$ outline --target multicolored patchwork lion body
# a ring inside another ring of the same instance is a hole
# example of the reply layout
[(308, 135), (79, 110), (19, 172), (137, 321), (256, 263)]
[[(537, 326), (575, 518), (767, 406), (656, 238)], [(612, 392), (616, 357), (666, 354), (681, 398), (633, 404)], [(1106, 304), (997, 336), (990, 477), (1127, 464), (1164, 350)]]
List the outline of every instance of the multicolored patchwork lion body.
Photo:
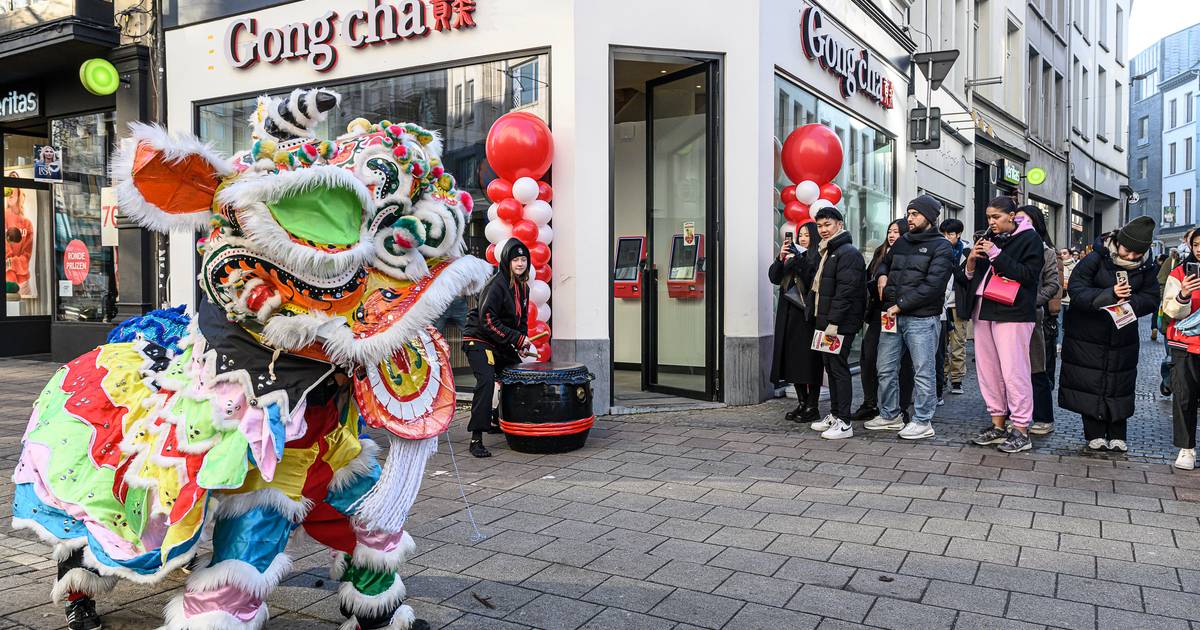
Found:
[[(153, 582), (191, 561), (207, 523), (213, 522), (213, 561), (191, 573), (187, 588), (166, 610), (167, 628), (259, 628), (267, 620), (266, 596), (290, 570), (285, 545), (297, 527), (338, 552), (332, 568), (349, 628), (409, 628), (415, 621), (396, 571), (414, 546), (403, 527), (430, 454), (454, 415), (454, 391), (447, 344), (430, 324), (459, 296), (478, 291), (492, 271), (486, 262), (463, 254), (462, 236), (473, 202), (442, 167), (438, 137), (417, 125), (355, 120), (339, 139), (316, 140), (311, 132), (340, 99), (324, 89), (296, 91), (284, 98), (262, 98), (253, 119), (255, 147), (226, 160), (192, 137), (174, 137), (157, 127), (138, 125), (113, 162), (122, 211), (150, 230), (189, 228), (205, 231), (199, 280), (203, 297), (191, 316), (177, 308), (124, 322), (104, 344), (61, 368), (36, 401), (15, 475), (14, 523), (54, 545), (60, 569), (53, 593), (57, 601), (100, 595), (122, 578)], [(391, 442), (385, 466), (375, 461), (379, 448), (364, 432), (368, 426), (387, 430)]]

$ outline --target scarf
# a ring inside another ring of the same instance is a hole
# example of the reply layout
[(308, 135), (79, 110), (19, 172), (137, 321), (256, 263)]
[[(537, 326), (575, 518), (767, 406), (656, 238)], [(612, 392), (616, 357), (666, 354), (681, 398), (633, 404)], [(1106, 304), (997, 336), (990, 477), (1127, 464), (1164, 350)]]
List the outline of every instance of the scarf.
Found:
[(1105, 242), (1111, 259), (1118, 268), (1125, 270), (1132, 270), (1138, 268), (1144, 262), (1145, 254), (1133, 261), (1129, 261), (1122, 258), (1118, 255), (1118, 245), (1115, 239), (1111, 237)]
[(846, 231), (842, 229), (827, 239), (821, 241), (818, 246), (818, 253), (820, 260), (812, 286), (811, 291), (815, 294), (814, 309), (816, 313), (819, 306), (820, 294), (820, 285), (824, 266), (828, 258), (828, 244), (833, 240)]

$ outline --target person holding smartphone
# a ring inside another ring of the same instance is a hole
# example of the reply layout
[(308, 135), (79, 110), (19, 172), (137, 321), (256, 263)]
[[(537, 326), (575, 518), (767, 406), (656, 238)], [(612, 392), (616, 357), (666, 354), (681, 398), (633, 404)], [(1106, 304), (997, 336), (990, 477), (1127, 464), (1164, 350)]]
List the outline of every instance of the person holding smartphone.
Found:
[(1197, 410), (1200, 405), (1200, 336), (1181, 334), (1176, 324), (1200, 309), (1200, 230), (1189, 234), (1187, 257), (1168, 276), (1164, 289), (1161, 307), (1163, 315), (1168, 319), (1166, 336), (1173, 364), (1171, 375), (1173, 434), (1174, 445), (1180, 449), (1174, 467), (1184, 470), (1194, 470), (1196, 463)]
[(798, 226), (795, 235), (786, 231), (780, 251), (768, 271), (769, 280), (780, 288), (775, 321), (771, 378), (773, 383), (790, 382), (796, 390), (798, 406), (784, 416), (789, 421), (811, 423), (819, 419), (818, 403), (823, 376), (823, 364), (819, 353), (810, 348), (815, 328), (814, 314), (807, 301), (815, 269), (816, 244), (820, 241), (815, 222), (810, 221)]
[(1059, 406), (1082, 415), (1087, 446), (1091, 450), (1127, 451), (1127, 419), (1133, 415), (1140, 345), (1137, 321), (1125, 323), (1128, 318), (1119, 316), (1118, 310), (1131, 310), (1135, 318), (1147, 317), (1159, 307), (1157, 265), (1148, 254), (1156, 225), (1150, 217), (1139, 216), (1117, 231), (1101, 236), (1094, 248), (1073, 270), (1068, 288), (1072, 304), (1065, 317), (1059, 388)]

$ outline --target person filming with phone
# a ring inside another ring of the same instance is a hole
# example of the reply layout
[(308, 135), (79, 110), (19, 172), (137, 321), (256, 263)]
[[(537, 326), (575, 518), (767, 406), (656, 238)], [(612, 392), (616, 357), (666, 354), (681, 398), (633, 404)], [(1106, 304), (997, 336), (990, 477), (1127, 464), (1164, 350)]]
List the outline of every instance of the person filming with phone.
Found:
[(786, 420), (802, 423), (812, 423), (819, 419), (818, 405), (823, 375), (823, 364), (819, 353), (810, 349), (811, 340), (815, 331), (814, 313), (808, 303), (808, 293), (816, 268), (817, 245), (821, 240), (815, 223), (811, 220), (796, 227), (796, 232), (785, 231), (779, 253), (768, 270), (769, 280), (780, 288), (774, 331), (772, 372), (771, 377), (773, 383), (787, 382), (794, 386), (798, 400), (797, 408), (785, 414)]
[(1082, 415), (1087, 447), (1092, 450), (1127, 451), (1127, 419), (1133, 415), (1140, 346), (1137, 320), (1154, 312), (1159, 306), (1157, 266), (1149, 252), (1155, 228), (1153, 219), (1140, 215), (1118, 231), (1107, 234), (1098, 239), (1093, 250), (1073, 270), (1068, 288), (1072, 304), (1065, 317), (1059, 388), (1059, 406)]
[(1171, 272), (1166, 281), (1161, 308), (1164, 317), (1168, 318), (1166, 338), (1173, 363), (1171, 378), (1174, 445), (1180, 449), (1174, 466), (1183, 470), (1194, 470), (1196, 461), (1197, 410), (1200, 405), (1200, 321), (1191, 322), (1192, 316), (1200, 311), (1200, 230), (1189, 233), (1187, 245), (1189, 251), (1180, 264)]

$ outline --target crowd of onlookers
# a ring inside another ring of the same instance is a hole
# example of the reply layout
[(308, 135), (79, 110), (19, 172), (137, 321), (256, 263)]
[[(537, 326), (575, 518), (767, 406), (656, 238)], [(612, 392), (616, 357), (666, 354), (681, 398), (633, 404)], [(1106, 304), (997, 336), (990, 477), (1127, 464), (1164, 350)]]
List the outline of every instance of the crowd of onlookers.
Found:
[[(1127, 452), (1127, 421), (1133, 414), (1139, 357), (1139, 318), (1154, 316), (1153, 340), (1163, 333), (1169, 357), (1163, 368), (1163, 394), (1173, 396), (1174, 441), (1179, 450), (1176, 467), (1194, 469), (1197, 405), (1200, 400), (1200, 230), (1189, 232), (1182, 246), (1156, 258), (1150, 253), (1156, 224), (1149, 217), (1138, 217), (1083, 249), (1056, 249), (1041, 209), (1001, 195), (986, 207), (987, 228), (966, 241), (961, 220), (939, 221), (943, 205), (925, 194), (909, 202), (904, 217), (889, 224), (886, 240), (866, 260), (854, 243), (837, 208), (822, 208), (812, 220), (783, 235), (783, 243), (769, 270), (769, 279), (779, 287), (772, 380), (794, 385), (799, 405), (785, 417), (809, 425), (826, 439), (852, 438), (857, 422), (866, 431), (896, 431), (900, 439), (917, 440), (932, 437), (934, 413), (946, 394), (962, 394), (967, 368), (967, 344), (973, 340), (976, 377), (991, 422), (972, 441), (1012, 454), (1032, 448), (1031, 437), (1053, 432), (1056, 406), (1082, 415), (1086, 449)], [(861, 334), (860, 371), (863, 401), (854, 411), (850, 351)], [(829, 386), (829, 412), (822, 417), (817, 407), (823, 382)]]

